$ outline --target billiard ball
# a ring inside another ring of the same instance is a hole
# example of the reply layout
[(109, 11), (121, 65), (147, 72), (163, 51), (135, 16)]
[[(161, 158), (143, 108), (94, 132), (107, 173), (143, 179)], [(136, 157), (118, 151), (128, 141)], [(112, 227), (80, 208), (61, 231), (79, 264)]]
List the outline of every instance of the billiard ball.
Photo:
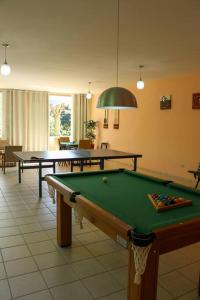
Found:
[(103, 177), (102, 179), (104, 183), (107, 183), (108, 179), (107, 177)]
[(160, 200), (157, 204), (158, 209), (159, 208), (164, 207), (164, 203), (161, 201)]

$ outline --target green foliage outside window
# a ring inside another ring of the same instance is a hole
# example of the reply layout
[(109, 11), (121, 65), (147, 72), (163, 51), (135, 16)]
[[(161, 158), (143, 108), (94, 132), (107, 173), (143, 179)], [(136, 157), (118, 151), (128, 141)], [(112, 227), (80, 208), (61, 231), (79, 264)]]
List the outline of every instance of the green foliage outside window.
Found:
[(61, 124), (61, 135), (64, 136), (70, 136), (71, 132), (71, 110), (70, 112), (65, 110), (66, 111), (61, 112), (60, 118)]
[(71, 108), (63, 103), (60, 105), (51, 105), (50, 108), (49, 120), (50, 132), (50, 136), (70, 136), (71, 132)]

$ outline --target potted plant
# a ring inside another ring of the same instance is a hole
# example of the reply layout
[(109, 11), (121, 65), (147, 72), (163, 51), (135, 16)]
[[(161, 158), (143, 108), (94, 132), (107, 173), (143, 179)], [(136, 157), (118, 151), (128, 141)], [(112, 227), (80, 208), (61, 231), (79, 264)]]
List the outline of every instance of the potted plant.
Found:
[(95, 130), (97, 126), (97, 122), (93, 120), (89, 120), (85, 122), (86, 130), (86, 137), (91, 141), (92, 147), (93, 149), (94, 147), (94, 142), (96, 138)]

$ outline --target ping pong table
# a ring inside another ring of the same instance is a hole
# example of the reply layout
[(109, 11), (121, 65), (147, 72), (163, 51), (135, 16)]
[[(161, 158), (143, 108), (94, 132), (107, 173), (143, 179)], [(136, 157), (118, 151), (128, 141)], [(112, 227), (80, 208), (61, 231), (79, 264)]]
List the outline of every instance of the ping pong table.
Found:
[(80, 171), (83, 171), (84, 162), (88, 160), (93, 164), (97, 164), (91, 161), (98, 161), (101, 170), (105, 169), (104, 168), (104, 163), (106, 159), (114, 159), (131, 158), (133, 163), (133, 170), (136, 171), (137, 169), (137, 159), (143, 156), (140, 154), (129, 153), (120, 151), (107, 149), (104, 150), (100, 149), (98, 150), (88, 149), (89, 150), (81, 149), (78, 150), (71, 150), (49, 151), (33, 151), (13, 152), (18, 160), (18, 173), (19, 183), (21, 183), (21, 174), (24, 169), (37, 169), (39, 170), (38, 174), (39, 178), (39, 197), (42, 197), (42, 181), (45, 179), (42, 175), (42, 169), (47, 168), (52, 168), (55, 174), (55, 163), (58, 162), (68, 161), (71, 162), (71, 172), (73, 172), (74, 163), (78, 161), (80, 167)]

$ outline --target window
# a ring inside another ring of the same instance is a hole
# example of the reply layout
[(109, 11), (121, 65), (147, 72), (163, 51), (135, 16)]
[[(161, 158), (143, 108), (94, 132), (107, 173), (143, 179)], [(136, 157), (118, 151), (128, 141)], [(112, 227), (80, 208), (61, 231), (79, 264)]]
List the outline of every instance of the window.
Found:
[(59, 136), (71, 136), (71, 123), (72, 103), (72, 96), (66, 96), (50, 95), (49, 98), (49, 127), (50, 137)]

